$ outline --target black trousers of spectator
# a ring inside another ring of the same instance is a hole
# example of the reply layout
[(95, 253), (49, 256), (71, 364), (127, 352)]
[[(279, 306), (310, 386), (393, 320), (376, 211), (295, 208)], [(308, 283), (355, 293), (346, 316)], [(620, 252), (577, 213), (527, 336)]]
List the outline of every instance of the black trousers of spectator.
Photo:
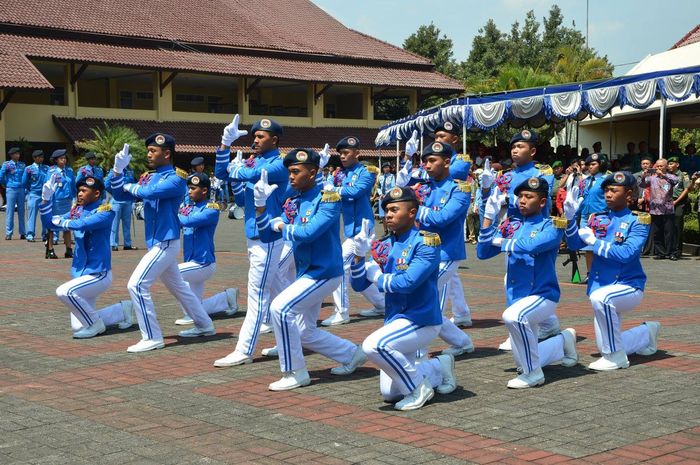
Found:
[(664, 215), (651, 215), (654, 232), (654, 254), (657, 256), (661, 256), (666, 257), (670, 256), (673, 247), (674, 233), (674, 224), (675, 214), (668, 214)]
[(670, 252), (670, 254), (680, 258), (682, 254), (683, 246), (684, 213), (684, 205), (679, 205), (675, 207), (674, 222), (674, 228), (673, 246)]

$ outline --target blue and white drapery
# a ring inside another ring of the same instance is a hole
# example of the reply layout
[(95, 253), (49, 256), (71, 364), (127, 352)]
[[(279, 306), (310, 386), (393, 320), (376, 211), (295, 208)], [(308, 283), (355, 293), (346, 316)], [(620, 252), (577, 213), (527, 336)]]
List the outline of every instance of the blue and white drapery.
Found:
[(700, 96), (700, 67), (669, 70), (581, 83), (570, 84), (479, 96), (461, 97), (390, 123), (379, 130), (375, 143), (377, 147), (389, 145), (399, 140), (408, 140), (415, 129), (421, 134), (428, 134), (447, 120), (471, 132), (487, 131), (504, 124), (517, 128), (524, 126), (539, 127), (548, 122), (557, 123), (574, 120), (579, 121), (589, 116), (600, 118), (606, 115), (615, 107), (623, 108), (627, 106), (639, 109), (647, 108), (659, 98), (675, 101), (684, 101), (692, 95)]

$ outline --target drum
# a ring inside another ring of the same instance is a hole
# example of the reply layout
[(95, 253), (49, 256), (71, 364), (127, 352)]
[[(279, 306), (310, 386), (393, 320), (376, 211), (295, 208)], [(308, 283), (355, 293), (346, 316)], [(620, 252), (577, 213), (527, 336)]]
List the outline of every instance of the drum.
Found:
[(240, 220), (244, 218), (244, 209), (234, 204), (229, 209), (229, 214), (228, 212), (229, 219), (233, 219)]

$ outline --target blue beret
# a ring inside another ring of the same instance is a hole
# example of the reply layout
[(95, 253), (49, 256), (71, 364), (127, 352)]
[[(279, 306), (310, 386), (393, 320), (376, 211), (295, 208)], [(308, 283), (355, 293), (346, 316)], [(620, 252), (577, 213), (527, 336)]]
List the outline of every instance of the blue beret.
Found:
[(192, 167), (199, 165), (204, 164), (204, 158), (202, 157), (195, 157), (195, 158), (191, 160), (191, 166), (194, 166)]
[(86, 186), (92, 189), (97, 190), (104, 191), (104, 183), (100, 178), (89, 175), (80, 179), (76, 184), (76, 189), (82, 186)]
[(387, 205), (391, 203), (400, 202), (405, 202), (409, 201), (414, 202), (418, 202), (414, 189), (410, 187), (400, 187), (396, 186), (389, 191), (383, 198), (381, 203), (382, 209), (386, 209)]
[(524, 129), (513, 135), (510, 142), (511, 146), (515, 143), (520, 141), (524, 141), (533, 144), (538, 144), (538, 136), (536, 132), (532, 130)]
[(51, 158), (53, 160), (66, 155), (67, 150), (65, 149), (57, 149), (52, 153)]
[(436, 133), (441, 131), (449, 133), (455, 135), (461, 135), (461, 132), (460, 127), (452, 123), (452, 122), (447, 121), (437, 127), (437, 128), (432, 132), (436, 134)]
[(604, 189), (609, 186), (621, 186), (630, 188), (635, 187), (637, 183), (636, 179), (630, 172), (626, 171), (619, 171), (606, 176), (602, 183), (600, 187)]
[(521, 191), (535, 192), (547, 195), (549, 191), (549, 187), (548, 183), (545, 178), (534, 177), (530, 177), (517, 186), (515, 190), (515, 195), (519, 195)]
[(310, 148), (298, 148), (292, 150), (286, 154), (283, 160), (283, 163), (285, 167), (298, 164), (309, 164), (319, 166), (320, 162), (320, 156), (317, 152)]
[(146, 147), (151, 146), (155, 146), (163, 148), (168, 148), (174, 152), (175, 150), (175, 140), (173, 136), (167, 134), (161, 133), (155, 133), (145, 138), (145, 143)]
[(7, 153), (8, 155), (12, 155), (12, 154), (20, 152), (20, 149), (17, 147), (13, 147), (9, 149)]
[(84, 157), (86, 160), (96, 158), (96, 154), (94, 152), (90, 151), (86, 153), (85, 152)]
[(451, 157), (453, 154), (453, 147), (445, 143), (439, 142), (433, 142), (433, 143), (425, 147), (422, 153), (421, 159), (424, 160), (427, 156), (435, 154), (436, 155), (440, 155), (446, 157)]
[(607, 161), (607, 157), (605, 154), (599, 153), (594, 153), (589, 155), (588, 155), (585, 160), (585, 164), (588, 164), (592, 162), (606, 163)]
[(39, 150), (34, 150), (32, 153), (32, 157), (37, 157), (42, 156), (43, 158), (44, 154), (43, 150), (37, 149)]
[(187, 185), (192, 185), (200, 187), (204, 187), (211, 188), (211, 183), (209, 178), (206, 174), (202, 173), (192, 173), (187, 179)]
[(251, 133), (253, 134), (258, 130), (265, 131), (273, 135), (282, 136), (284, 131), (282, 125), (271, 119), (265, 118), (254, 123), (251, 129)]
[(340, 140), (336, 145), (336, 150), (339, 151), (346, 148), (355, 149), (359, 149), (360, 142), (358, 138), (353, 136), (349, 136)]

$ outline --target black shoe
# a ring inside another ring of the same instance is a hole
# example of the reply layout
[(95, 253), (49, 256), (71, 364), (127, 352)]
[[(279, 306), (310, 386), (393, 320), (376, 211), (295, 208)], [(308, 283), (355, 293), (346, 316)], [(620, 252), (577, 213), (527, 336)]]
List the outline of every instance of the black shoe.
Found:
[(45, 259), (58, 259), (57, 255), (56, 255), (54, 250), (47, 247), (46, 250)]
[(589, 273), (587, 273), (585, 277), (580, 280), (579, 284), (587, 284), (588, 282), (589, 277)]
[(125, 246), (124, 245), (123, 250), (138, 250), (138, 247), (129, 246)]
[(26, 236), (22, 234), (21, 236), (20, 234), (20, 240), (22, 240), (26, 239)]
[(118, 246), (112, 246), (111, 249), (113, 251), (117, 251), (119, 250)]
[(680, 257), (673, 255), (668, 258), (672, 261), (678, 261)]
[(73, 256), (73, 252), (71, 248), (69, 247), (67, 247), (64, 256), (66, 258), (72, 258)]

